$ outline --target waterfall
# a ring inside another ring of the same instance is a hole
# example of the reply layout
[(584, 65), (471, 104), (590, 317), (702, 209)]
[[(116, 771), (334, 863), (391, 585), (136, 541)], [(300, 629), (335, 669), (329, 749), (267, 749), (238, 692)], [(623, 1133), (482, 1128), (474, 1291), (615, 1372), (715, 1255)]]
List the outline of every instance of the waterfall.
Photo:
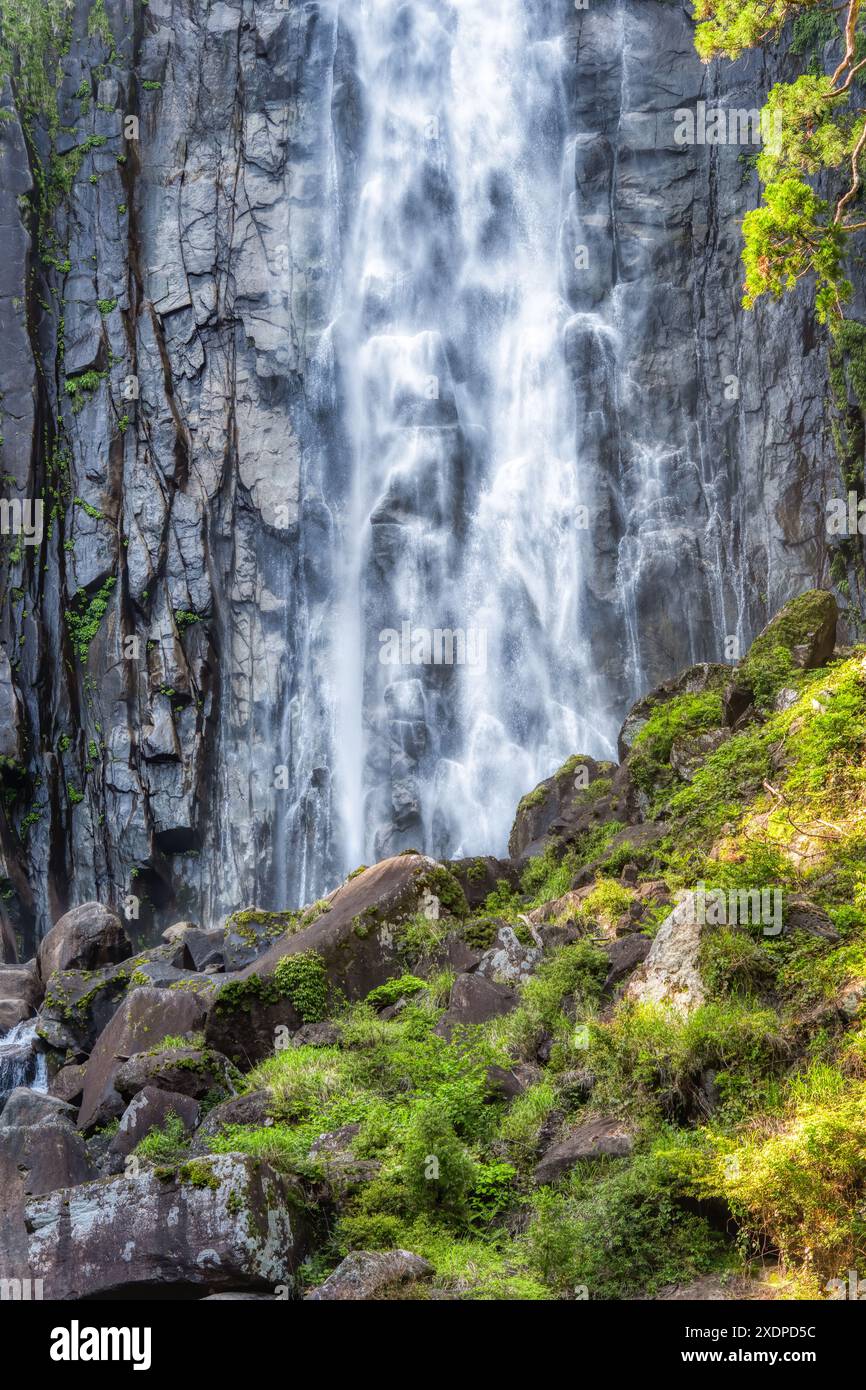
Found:
[(567, 352), (571, 311), (562, 290), (563, 155), (567, 148), (562, 80), (564, 8), (532, 0), (503, 0), (493, 9), (481, 0), (361, 0), (339, 11), (351, 46), (363, 113), (351, 188), (334, 188), (347, 207), (331, 324), (312, 369), (313, 387), (339, 421), (305, 481), (309, 493), (327, 498), (334, 551), (327, 637), (320, 633), (316, 699), (307, 698), (309, 746), (321, 744), (323, 722), (330, 726), (335, 834), (342, 871), (410, 846), (445, 855), (504, 851), (515, 807), (522, 794), (576, 751), (611, 755), (613, 727), (597, 685), (581, 608), (590, 556), (578, 418)]
[(19, 1023), (0, 1039), (0, 1096), (16, 1087), (25, 1086), (44, 1093), (48, 1089), (47, 1066), (44, 1052), (37, 1050), (36, 1018)]

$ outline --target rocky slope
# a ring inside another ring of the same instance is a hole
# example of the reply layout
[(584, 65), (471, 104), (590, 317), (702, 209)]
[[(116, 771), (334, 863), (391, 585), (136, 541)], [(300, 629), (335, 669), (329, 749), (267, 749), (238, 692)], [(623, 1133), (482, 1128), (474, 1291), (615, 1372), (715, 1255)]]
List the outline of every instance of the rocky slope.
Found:
[(174, 1297), (503, 1299), (825, 1297), (863, 1257), (864, 1121), (866, 648), (837, 646), (835, 599), (815, 590), (787, 605), (738, 664), (695, 665), (635, 703), (621, 729), (618, 765), (576, 756), (521, 801), (508, 858), (438, 862), (411, 851), (356, 872), (329, 897), (293, 914), (243, 909), (213, 932), (184, 921), (165, 930), (161, 944), (135, 954), (114, 914), (92, 902), (57, 921), (32, 962), (0, 969), (0, 1013), (35, 1022), (50, 1074), (48, 1094), (19, 1088), (0, 1096), (0, 1236), (19, 1277), (41, 1278), (50, 1297), (143, 1293)]
[[(0, 277), (2, 464), (10, 494), (45, 500), (44, 542), (25, 547), (6, 537), (0, 609), (0, 839), (3, 934), (27, 955), (67, 905), (95, 898), (123, 913), (137, 940), (188, 911), (212, 922), (238, 902), (295, 903), (335, 884), (342, 869), (331, 800), (332, 739), (316, 646), (334, 600), (334, 497), (343, 486), (340, 388), (321, 340), (339, 294), (338, 248), (356, 200), (355, 173), (368, 115), (349, 28), (336, 4), (190, 0), (9, 0), (3, 5), (0, 218), (6, 252)], [(704, 69), (694, 55), (686, 4), (599, 2), (580, 12), (564, 0), (541, 8), (536, 38), (565, 52), (563, 289), (583, 467), (594, 514), (581, 603), (602, 704), (614, 729), (632, 693), (752, 635), (791, 594), (831, 579), (822, 508), (842, 487), (830, 429), (826, 351), (797, 297), (771, 313), (739, 313), (739, 218), (755, 197), (755, 179), (738, 146), (676, 147), (672, 112), (698, 99), (754, 108), (778, 72), (762, 58)], [(417, 845), (408, 748), (437, 733), (394, 710), (368, 710), (378, 740), (382, 813), (367, 829), (371, 844)], [(831, 570), (859, 611), (856, 539)], [(840, 372), (837, 399), (855, 444), (861, 416)], [(592, 250), (590, 276), (568, 271), (576, 243)], [(302, 757), (293, 732), (298, 720), (314, 721)], [(275, 764), (288, 768), (288, 794), (274, 794)]]

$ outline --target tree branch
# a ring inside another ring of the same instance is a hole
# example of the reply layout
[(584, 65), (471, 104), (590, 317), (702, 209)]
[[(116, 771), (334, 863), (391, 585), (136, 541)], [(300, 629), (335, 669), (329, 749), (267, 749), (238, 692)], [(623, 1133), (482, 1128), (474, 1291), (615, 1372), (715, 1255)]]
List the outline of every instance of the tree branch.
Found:
[(845, 206), (857, 195), (861, 181), (860, 177), (859, 162), (860, 157), (866, 144), (866, 122), (852, 154), (851, 164), (852, 172), (852, 184), (837, 204), (834, 223), (839, 224), (842, 218)]
[(853, 60), (856, 46), (856, 27), (862, 0), (850, 0), (845, 26), (845, 32), (846, 50), (845, 55), (832, 77), (834, 87)]

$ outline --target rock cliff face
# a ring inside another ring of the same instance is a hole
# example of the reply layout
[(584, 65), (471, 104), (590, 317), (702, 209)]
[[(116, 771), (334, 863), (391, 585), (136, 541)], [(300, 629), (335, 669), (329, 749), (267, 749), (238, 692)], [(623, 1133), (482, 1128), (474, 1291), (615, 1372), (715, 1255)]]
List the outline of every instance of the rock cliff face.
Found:
[[(353, 471), (348, 379), (335, 324), (353, 292), (344, 276), (362, 197), (358, 178), (376, 99), (359, 76), (357, 24), (339, 3), (92, 0), (10, 0), (3, 10), (30, 23), (32, 43), (4, 80), (0, 149), (0, 394), (4, 496), (44, 500), (44, 537), (34, 545), (7, 536), (0, 621), (0, 848), (6, 954), (14, 931), (25, 957), (67, 905), (93, 898), (121, 908), (133, 937), (189, 911), (206, 924), (244, 900), (277, 907), (308, 901), (337, 883), (351, 846), (372, 859), (410, 844), (442, 854), (505, 846), (469, 844), (465, 827), (434, 815), (426, 792), (453, 746), (443, 739), (451, 688), (366, 687), (356, 718), (369, 750), (355, 791), (361, 830), (347, 837), (334, 771), (348, 736), (339, 716), (333, 673), (352, 658), (332, 634), (350, 577), (343, 569)], [(827, 579), (823, 500), (841, 490), (828, 428), (826, 352), (803, 301), (744, 317), (739, 308), (739, 220), (757, 192), (743, 146), (677, 146), (673, 112), (698, 101), (755, 108), (775, 75), (759, 57), (717, 70), (697, 63), (684, 3), (597, 3), (578, 13), (564, 0), (514, 2), (533, 52), (554, 53), (561, 100), (542, 136), (548, 162), (564, 169), (557, 240), (565, 354), (574, 397), (573, 438), (590, 525), (580, 541), (582, 576), (570, 598), (581, 629), (557, 634), (591, 663), (595, 754), (604, 757), (629, 699), (686, 664), (716, 655), (726, 634), (745, 642), (790, 595)], [(471, 469), (457, 449), (445, 508), (435, 487), (395, 495), (371, 522), (361, 602), (369, 607), (370, 573), (428, 529), (454, 535)], [(448, 5), (402, 6), (405, 45), (394, 44), (394, 68), (433, 21), (454, 33)], [(466, 439), (473, 436), (463, 405), (453, 340), (441, 370)], [(576, 743), (566, 728), (559, 747), (538, 746), (527, 786), (554, 768)], [(543, 567), (544, 517), (532, 523), (527, 570)], [(57, 92), (35, 79), (59, 55)], [(371, 606), (367, 663), (384, 613)], [(427, 209), (449, 198), (446, 173)]]

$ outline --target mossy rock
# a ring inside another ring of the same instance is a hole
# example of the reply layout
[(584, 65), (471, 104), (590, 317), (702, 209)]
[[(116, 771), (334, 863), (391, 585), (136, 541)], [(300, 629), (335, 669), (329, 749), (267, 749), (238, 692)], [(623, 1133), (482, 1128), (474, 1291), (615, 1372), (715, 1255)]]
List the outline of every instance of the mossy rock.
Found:
[[(548, 837), (571, 841), (592, 823), (601, 823), (616, 816), (614, 802), (625, 804), (628, 799), (624, 788), (615, 788), (616, 768), (614, 764), (577, 754), (568, 759), (551, 777), (547, 778), (520, 800), (509, 839), (509, 854), (513, 860), (520, 861), (543, 852)], [(627, 819), (630, 811), (621, 817)]]
[(725, 697), (725, 707), (729, 723), (734, 723), (752, 702), (760, 708), (768, 708), (777, 692), (799, 671), (815, 669), (827, 664), (834, 651), (839, 606), (831, 592), (812, 589), (786, 604), (757, 637), (737, 669)]
[(254, 907), (249, 907), (231, 914), (226, 920), (224, 930), (225, 967), (227, 971), (241, 969), (253, 963), (276, 940), (285, 933), (299, 930), (307, 923), (303, 920), (313, 909), (279, 912), (270, 911)]
[(488, 895), (496, 890), (498, 885), (504, 880), (513, 891), (518, 888), (519, 878), (516, 868), (510, 861), (490, 856), (477, 857), (448, 861), (447, 867), (454, 875), (460, 884), (470, 911), (483, 906)]
[[(682, 701), (686, 697), (702, 696), (712, 692), (722, 693), (730, 678), (730, 668), (720, 663), (698, 663), (685, 669), (675, 677), (663, 683), (636, 701), (627, 714), (618, 736), (618, 752), (621, 762), (625, 761), (653, 715), (658, 722), (661, 712), (660, 707), (674, 701)], [(684, 727), (675, 732), (686, 732)]]

